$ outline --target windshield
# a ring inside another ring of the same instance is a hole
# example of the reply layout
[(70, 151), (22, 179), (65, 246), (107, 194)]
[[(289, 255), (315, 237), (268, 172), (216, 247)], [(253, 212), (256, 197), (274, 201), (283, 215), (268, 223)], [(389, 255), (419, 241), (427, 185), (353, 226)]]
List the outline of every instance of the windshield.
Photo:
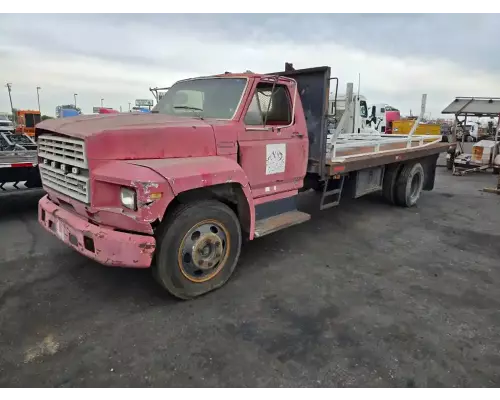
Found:
[(41, 118), (40, 114), (36, 114), (26, 113), (25, 116), (25, 126), (28, 128), (32, 128), (37, 124), (41, 122)]
[(206, 79), (197, 79), (179, 82), (173, 85), (163, 96), (152, 110), (153, 113), (180, 116), (192, 116), (204, 118), (224, 119), (228, 120), (233, 118), (242, 97), (247, 81), (245, 78), (210, 78)]

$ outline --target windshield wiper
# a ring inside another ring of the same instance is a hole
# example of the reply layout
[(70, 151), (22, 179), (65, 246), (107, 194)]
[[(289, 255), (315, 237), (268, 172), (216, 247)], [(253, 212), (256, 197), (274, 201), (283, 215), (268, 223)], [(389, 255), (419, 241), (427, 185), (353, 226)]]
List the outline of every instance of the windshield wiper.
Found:
[[(202, 109), (195, 107), (190, 106), (186, 106), (182, 105), (184, 106), (173, 106), (174, 109), (184, 109), (194, 111), (198, 111), (203, 112), (203, 109)], [(203, 120), (203, 116), (201, 115), (196, 115), (196, 117), (201, 118), (199, 119)]]
[(174, 109), (185, 109), (198, 111), (202, 111), (204, 110), (196, 107), (186, 106), (173, 106)]

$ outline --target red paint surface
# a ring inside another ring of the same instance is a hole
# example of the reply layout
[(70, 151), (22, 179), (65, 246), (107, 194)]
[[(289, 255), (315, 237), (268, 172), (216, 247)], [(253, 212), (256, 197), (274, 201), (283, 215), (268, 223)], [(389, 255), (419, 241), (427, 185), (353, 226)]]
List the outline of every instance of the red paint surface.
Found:
[(250, 235), (252, 240), (255, 220), (255, 214), (252, 195), (245, 172), (237, 162), (229, 158), (225, 157), (216, 156), (214, 157), (182, 158), (176, 158), (157, 160), (140, 160), (128, 161), (128, 163), (149, 168), (159, 174), (167, 180), (174, 196), (183, 192), (203, 187), (222, 184), (235, 183), (240, 185), (246, 197), (250, 211)]
[[(115, 266), (141, 268), (146, 268), (150, 267), (156, 243), (154, 237), (120, 232), (100, 226), (96, 226), (88, 222), (87, 220), (76, 215), (59, 207), (44, 196), (39, 202), (39, 222), (46, 230), (57, 236), (56, 232), (49, 227), (49, 223), (56, 224), (58, 219), (62, 224), (63, 238), (58, 237), (65, 243), (82, 254), (104, 265)], [(84, 236), (90, 237), (94, 239), (95, 252), (84, 249)], [(76, 245), (70, 243), (69, 234), (77, 238), (78, 244)], [(42, 210), (45, 211), (45, 220), (42, 219)]]

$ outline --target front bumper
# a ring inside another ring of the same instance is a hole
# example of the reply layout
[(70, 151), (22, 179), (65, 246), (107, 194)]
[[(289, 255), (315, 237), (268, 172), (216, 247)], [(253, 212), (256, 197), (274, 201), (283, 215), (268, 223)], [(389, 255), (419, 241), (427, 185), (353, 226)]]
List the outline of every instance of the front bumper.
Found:
[(46, 194), (39, 202), (39, 223), (46, 229), (68, 245), (82, 254), (104, 265), (137, 268), (150, 268), (156, 243), (155, 237), (142, 235), (119, 232), (112, 229), (95, 225), (79, 215), (74, 214), (60, 207), (51, 201)]

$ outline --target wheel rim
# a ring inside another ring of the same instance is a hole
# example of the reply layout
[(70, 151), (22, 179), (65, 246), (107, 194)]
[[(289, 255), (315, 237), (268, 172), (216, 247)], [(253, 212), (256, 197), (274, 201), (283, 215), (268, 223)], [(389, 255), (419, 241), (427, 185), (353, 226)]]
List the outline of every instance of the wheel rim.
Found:
[(410, 193), (411, 193), (411, 198), (414, 199), (417, 197), (418, 197), (420, 190), (421, 178), (420, 174), (417, 173), (412, 177)]
[(184, 236), (179, 247), (178, 258), (178, 264), (182, 273), (188, 280), (198, 283), (205, 282), (216, 276), (223, 268), (228, 258), (230, 245), (230, 237), (225, 226), (218, 221), (212, 220), (205, 220), (192, 227)]

